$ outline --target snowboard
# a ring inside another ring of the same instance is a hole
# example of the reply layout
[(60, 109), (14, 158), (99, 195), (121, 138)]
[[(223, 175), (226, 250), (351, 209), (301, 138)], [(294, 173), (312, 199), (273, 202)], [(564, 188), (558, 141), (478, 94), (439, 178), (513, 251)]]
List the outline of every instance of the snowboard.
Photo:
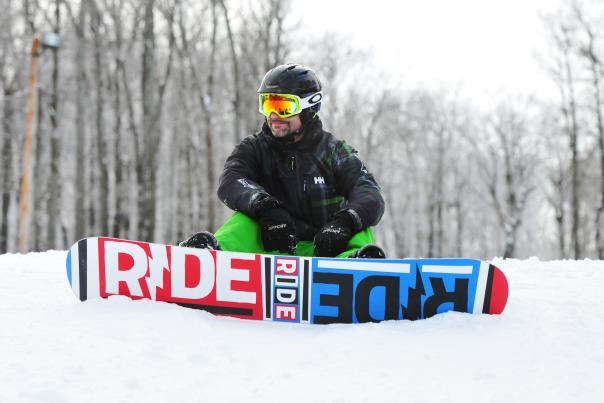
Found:
[(102, 237), (82, 239), (69, 249), (66, 264), (67, 276), (73, 292), (82, 301), (116, 295), (174, 303), (187, 307), (201, 309), (217, 315), (225, 315), (245, 319), (317, 324), (374, 322), (405, 319), (412, 320), (428, 318), (447, 311), (494, 314), (501, 314), (506, 306), (509, 285), (503, 272), (488, 262), (470, 259), (349, 259), (271, 255), (199, 249)]

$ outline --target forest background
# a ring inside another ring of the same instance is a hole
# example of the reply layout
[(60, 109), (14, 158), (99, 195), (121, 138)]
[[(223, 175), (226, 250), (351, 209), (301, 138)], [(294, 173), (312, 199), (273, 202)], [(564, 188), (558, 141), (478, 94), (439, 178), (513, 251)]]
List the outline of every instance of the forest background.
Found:
[[(0, 0), (0, 184), (0, 252), (64, 249), (82, 237), (102, 235), (172, 244), (199, 230), (215, 230), (231, 212), (216, 197), (217, 180), (225, 160), (237, 142), (258, 129), (262, 119), (258, 111), (256, 90), (264, 73), (277, 64), (294, 61), (314, 68), (324, 85), (325, 99), (320, 114), (327, 129), (353, 146), (379, 182), (388, 205), (385, 214), (375, 233), (391, 257), (479, 257), (604, 258), (604, 5), (597, 1), (561, 1), (556, 10), (538, 17), (548, 44), (535, 52), (535, 59), (551, 86), (551, 93), (517, 93), (503, 89), (486, 101), (465, 93), (462, 85), (426, 86), (379, 64), (371, 49), (327, 27), (310, 31), (291, 1), (211, 0)], [(60, 46), (52, 46), (50, 32), (60, 35)], [(42, 49), (31, 49), (36, 37), (42, 39)], [(32, 72), (37, 80), (30, 91)]]

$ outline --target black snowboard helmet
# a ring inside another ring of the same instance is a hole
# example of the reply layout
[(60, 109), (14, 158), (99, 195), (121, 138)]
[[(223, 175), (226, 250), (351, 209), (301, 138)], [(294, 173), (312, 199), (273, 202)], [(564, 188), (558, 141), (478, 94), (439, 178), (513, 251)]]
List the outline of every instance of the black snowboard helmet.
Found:
[[(260, 94), (265, 93), (288, 94), (295, 95), (301, 98), (305, 98), (322, 90), (321, 83), (313, 70), (300, 64), (289, 63), (274, 67), (266, 73), (257, 92)], [(300, 116), (303, 127), (308, 123), (315, 119), (321, 106), (321, 101), (301, 111)]]

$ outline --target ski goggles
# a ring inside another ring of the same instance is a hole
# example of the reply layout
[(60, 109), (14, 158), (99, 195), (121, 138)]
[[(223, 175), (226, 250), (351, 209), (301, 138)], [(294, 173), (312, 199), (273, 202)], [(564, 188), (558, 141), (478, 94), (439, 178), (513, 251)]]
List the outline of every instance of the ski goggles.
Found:
[(287, 118), (299, 114), (305, 109), (313, 106), (321, 101), (322, 97), (322, 92), (318, 92), (304, 98), (301, 98), (295, 95), (270, 93), (263, 93), (259, 94), (259, 112), (268, 118), (272, 113), (276, 113), (280, 118)]

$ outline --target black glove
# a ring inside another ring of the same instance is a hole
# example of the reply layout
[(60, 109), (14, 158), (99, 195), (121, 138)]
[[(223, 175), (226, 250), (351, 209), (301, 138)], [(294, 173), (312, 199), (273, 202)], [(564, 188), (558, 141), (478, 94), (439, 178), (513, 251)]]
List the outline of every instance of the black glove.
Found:
[(344, 212), (337, 213), (330, 222), (329, 222), (315, 235), (313, 244), (314, 248), (314, 255), (322, 257), (334, 257), (345, 251), (349, 240), (351, 239), (354, 233), (354, 223), (353, 219), (349, 213), (342, 211)]
[(221, 250), (217, 240), (212, 233), (206, 231), (202, 231), (193, 235), (188, 239), (178, 243), (178, 246), (204, 249), (215, 250)]
[(256, 208), (256, 212), (261, 232), (261, 238), (264, 249), (268, 252), (273, 251), (277, 251), (293, 255), (295, 252), (297, 243), (295, 223), (289, 213), (284, 209), (273, 199), (269, 198), (265, 198), (259, 202)]

